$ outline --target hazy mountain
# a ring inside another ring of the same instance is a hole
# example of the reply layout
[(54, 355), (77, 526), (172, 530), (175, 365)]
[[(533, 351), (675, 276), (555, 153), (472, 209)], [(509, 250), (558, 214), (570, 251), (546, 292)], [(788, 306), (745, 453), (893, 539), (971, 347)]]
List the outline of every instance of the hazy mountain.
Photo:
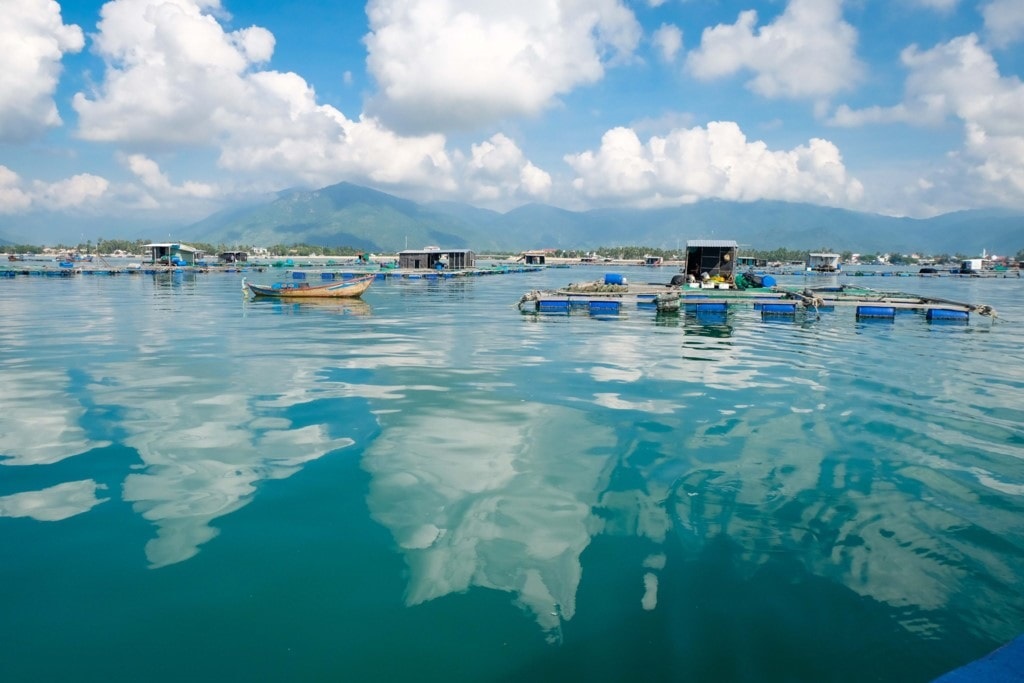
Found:
[(980, 253), (1014, 254), (1024, 247), (1024, 212), (1001, 210), (960, 211), (929, 219), (895, 218), (834, 208), (776, 201), (736, 202), (710, 200), (673, 208), (649, 209), (610, 208), (575, 212), (543, 204), (530, 204), (502, 213), (455, 202), (419, 203), (356, 185), (342, 183), (313, 191), (286, 190), (260, 203), (221, 211), (187, 227), (135, 223), (136, 235), (113, 230), (126, 221), (99, 217), (77, 219), (70, 227), (67, 218), (49, 214), (0, 218), (0, 242), (21, 243), (48, 239), (53, 226), (63, 224), (64, 232), (82, 238), (115, 237), (176, 240), (250, 246), (302, 243), (327, 246), (347, 246), (382, 253), (433, 245), (449, 248), (469, 248), (479, 252), (548, 248), (589, 249), (622, 245), (645, 246), (672, 251), (682, 249), (687, 240), (701, 238), (732, 239), (749, 249), (829, 249), (837, 251), (873, 252)]
[[(811, 205), (772, 201), (742, 203), (711, 200), (679, 207), (659, 209), (600, 209), (577, 213), (534, 203), (503, 214), (481, 213), (478, 224), (507, 238), (507, 248), (518, 249), (550, 247), (588, 249), (600, 246), (639, 245), (675, 250), (684, 248), (686, 240), (699, 238), (734, 239), (747, 248), (766, 249), (778, 248), (850, 250), (864, 253), (879, 252), (980, 253), (982, 249), (998, 253), (1014, 253), (1024, 247), (1024, 214), (1007, 211), (967, 211), (925, 220), (898, 218)], [(451, 215), (466, 216), (450, 210)]]
[(311, 191), (291, 191), (283, 193), (269, 203), (216, 214), (187, 228), (181, 238), (214, 243), (257, 245), (304, 243), (334, 247), (347, 246), (373, 251), (396, 251), (408, 245), (415, 248), (430, 244), (454, 248), (495, 249), (501, 245), (471, 223), (449, 213), (440, 213), (426, 206), (367, 188), (344, 183)]

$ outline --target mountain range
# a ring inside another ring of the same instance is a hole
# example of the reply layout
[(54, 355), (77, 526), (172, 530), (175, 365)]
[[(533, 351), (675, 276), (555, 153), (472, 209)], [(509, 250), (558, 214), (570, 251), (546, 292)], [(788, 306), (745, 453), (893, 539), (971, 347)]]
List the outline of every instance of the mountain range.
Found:
[(453, 202), (419, 203), (356, 185), (342, 183), (313, 191), (293, 190), (284, 192), (268, 203), (216, 214), (185, 229), (181, 239), (225, 244), (258, 245), (303, 243), (335, 247), (348, 246), (383, 253), (432, 245), (486, 252), (550, 248), (587, 250), (599, 247), (644, 246), (672, 251), (682, 249), (688, 239), (733, 239), (748, 249), (830, 249), (835, 251), (972, 254), (988, 253), (1013, 254), (1024, 248), (1024, 212), (994, 209), (962, 211), (926, 219), (898, 218), (813, 205), (775, 201), (736, 202), (709, 200), (677, 207), (654, 209), (616, 208), (574, 211), (541, 204), (528, 204), (504, 213)]
[[(315, 190), (286, 190), (263, 203), (222, 211), (189, 226), (160, 228), (158, 239), (172, 232), (176, 240), (247, 246), (302, 243), (319, 246), (348, 247), (381, 253), (434, 245), (444, 248), (469, 248), (479, 253), (548, 248), (585, 250), (618, 246), (642, 246), (672, 251), (682, 249), (688, 239), (733, 239), (746, 249), (827, 249), (835, 251), (947, 254), (1014, 254), (1024, 248), (1024, 212), (998, 209), (961, 211), (925, 219), (900, 218), (806, 204), (772, 201), (738, 202), (707, 200), (677, 207), (653, 209), (615, 208), (573, 211), (542, 204), (529, 204), (503, 213), (454, 202), (419, 203), (365, 187), (342, 183)], [(0, 243), (17, 241), (12, 230), (0, 222)]]

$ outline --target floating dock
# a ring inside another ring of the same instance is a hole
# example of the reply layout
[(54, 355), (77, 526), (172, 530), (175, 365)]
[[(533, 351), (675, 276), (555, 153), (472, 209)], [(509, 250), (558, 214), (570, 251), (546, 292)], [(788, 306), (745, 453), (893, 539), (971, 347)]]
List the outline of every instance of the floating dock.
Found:
[(543, 271), (543, 266), (513, 265), (459, 269), (455, 270), (373, 269), (296, 268), (286, 269), (266, 265), (250, 264), (246, 266), (229, 265), (199, 266), (171, 266), (147, 264), (110, 266), (93, 263), (69, 266), (56, 266), (50, 263), (28, 264), (11, 262), (0, 265), (0, 277), (14, 278), (20, 276), (55, 277), (72, 277), (94, 275), (114, 276), (119, 275), (206, 274), (272, 271), (279, 274), (279, 279), (304, 280), (339, 280), (371, 274), (378, 280), (420, 279), (434, 280)]
[(596, 282), (570, 285), (563, 289), (526, 292), (517, 304), (523, 313), (560, 313), (587, 312), (593, 314), (618, 314), (629, 308), (652, 309), (661, 312), (687, 312), (724, 314), (736, 307), (751, 307), (765, 318), (783, 318), (809, 314), (816, 315), (839, 308), (852, 309), (858, 319), (893, 320), (899, 312), (923, 312), (929, 322), (968, 322), (971, 313), (994, 318), (996, 313), (990, 306), (965, 303), (901, 292), (885, 292), (867, 288), (846, 286), (811, 288), (776, 286), (765, 288), (737, 289), (727, 285), (711, 287), (694, 286), (612, 284)]

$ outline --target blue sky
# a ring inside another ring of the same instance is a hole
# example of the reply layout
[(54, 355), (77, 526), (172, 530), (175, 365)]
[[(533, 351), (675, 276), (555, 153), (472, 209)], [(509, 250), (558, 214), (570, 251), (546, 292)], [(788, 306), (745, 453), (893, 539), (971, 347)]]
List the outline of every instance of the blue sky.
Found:
[(3, 0), (0, 14), (0, 232), (16, 233), (19, 219), (43, 211), (67, 220), (105, 217), (112, 235), (133, 225), (190, 223), (222, 208), (290, 187), (316, 188), (346, 180), (417, 200), (457, 200), (502, 211), (532, 201), (575, 209), (612, 206), (669, 207), (706, 199), (796, 201), (886, 214), (924, 217), (967, 208), (1002, 207), (1024, 210), (1024, 3), (1019, 0), (746, 0), (372, 0), (364, 5), (323, 0)]

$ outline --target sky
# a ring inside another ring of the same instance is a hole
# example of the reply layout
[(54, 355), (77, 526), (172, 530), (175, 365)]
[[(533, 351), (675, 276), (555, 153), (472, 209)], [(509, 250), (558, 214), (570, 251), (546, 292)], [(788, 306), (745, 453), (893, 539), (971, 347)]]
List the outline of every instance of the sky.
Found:
[(190, 224), (217, 211), (291, 188), (312, 189), (347, 181), (418, 201), (449, 200), (502, 211), (535, 201), (574, 210), (610, 207), (671, 207), (707, 199), (793, 201), (899, 216), (926, 217), (969, 208), (1024, 208), (1024, 1), (1008, 0), (370, 0), (364, 3), (317, 0), (1, 0), (0, 10), (0, 231), (16, 234), (19, 221), (43, 211), (68, 227), (85, 218), (109, 220), (111, 233), (150, 223)]

